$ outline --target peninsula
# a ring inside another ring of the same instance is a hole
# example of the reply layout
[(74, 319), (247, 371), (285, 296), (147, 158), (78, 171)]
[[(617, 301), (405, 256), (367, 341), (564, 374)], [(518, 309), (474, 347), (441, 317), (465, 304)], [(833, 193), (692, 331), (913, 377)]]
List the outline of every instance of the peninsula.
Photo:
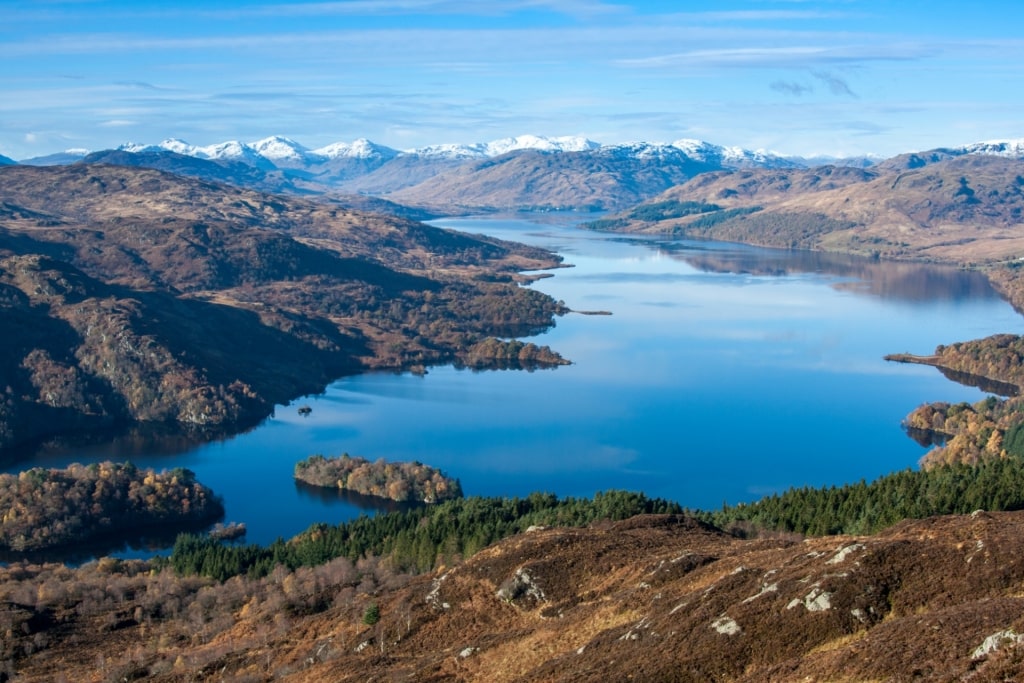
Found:
[(74, 464), (64, 469), (33, 468), (17, 475), (0, 473), (0, 549), (22, 552), (59, 547), (117, 533), (138, 531), (178, 524), (205, 525), (221, 517), (224, 511), (221, 502), (210, 489), (198, 483), (190, 470), (179, 468), (163, 472), (138, 468), (129, 463), (117, 464), (109, 462), (87, 465)]

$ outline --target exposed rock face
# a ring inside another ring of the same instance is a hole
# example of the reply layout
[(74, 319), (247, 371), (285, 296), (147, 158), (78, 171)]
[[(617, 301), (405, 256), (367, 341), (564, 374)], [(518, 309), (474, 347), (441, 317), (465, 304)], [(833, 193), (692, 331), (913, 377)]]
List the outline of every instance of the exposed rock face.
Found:
[[(903, 523), (876, 537), (738, 540), (679, 516), (637, 518), (601, 529), (575, 530), (547, 529), (516, 537), (485, 551), (445, 575), (411, 635), (394, 645), (387, 661), (364, 661), (362, 675), (411, 672), (416, 680), (559, 681), (655, 680), (703, 681), (904, 680), (996, 680), (1007, 671), (1024, 669), (1018, 647), (1024, 627), (1024, 601), (1019, 590), (1024, 580), (1024, 514), (979, 514)], [(312, 670), (305, 680), (347, 680), (343, 670), (357, 665), (350, 660)], [(472, 658), (456, 656), (472, 648)]]

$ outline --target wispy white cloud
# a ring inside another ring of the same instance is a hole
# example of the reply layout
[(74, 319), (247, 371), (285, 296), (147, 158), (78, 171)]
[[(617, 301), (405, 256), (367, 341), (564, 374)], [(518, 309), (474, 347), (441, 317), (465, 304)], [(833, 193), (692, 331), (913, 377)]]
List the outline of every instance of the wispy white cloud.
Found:
[(824, 71), (815, 71), (811, 74), (826, 85), (833, 94), (840, 95), (847, 95), (853, 97), (857, 97), (848, 84), (844, 79), (830, 72)]
[(904, 45), (900, 46), (868, 45), (831, 46), (810, 44), (784, 47), (731, 47), (694, 50), (635, 59), (617, 60), (618, 64), (625, 67), (642, 68), (665, 68), (695, 66), (777, 68), (782, 67), (795, 67), (819, 64), (859, 63), (873, 61), (904, 61), (921, 59), (934, 53), (934, 49), (923, 45)]
[(813, 86), (791, 81), (776, 80), (769, 84), (770, 89), (779, 92), (790, 95), (799, 96), (814, 92)]
[(732, 10), (728, 11), (716, 11), (681, 13), (672, 15), (678, 17), (686, 17), (690, 19), (720, 22), (753, 21), (759, 22), (770, 21), (808, 21), (826, 19), (836, 20), (849, 18), (854, 15), (848, 12), (813, 10)]
[[(700, 137), (714, 142), (795, 152), (892, 149), (899, 134), (910, 142), (925, 131), (980, 131), (979, 138), (1018, 137), (1024, 44), (1005, 8), (1000, 23), (967, 17), (944, 4), (929, 8), (929, 22), (913, 21), (921, 11), (894, 4), (817, 0), (734, 3), (731, 11), (710, 0), (675, 5), (627, 0), (375, 0), (324, 1), (248, 0), (236, 3), (131, 3), (111, 0), (42, 2), (6, 7), (0, 30), (0, 63), (18, 66), (0, 71), (0, 135), (11, 147), (31, 131), (39, 144), (68, 134), (76, 145), (118, 144), (128, 122), (138, 122), (131, 135), (157, 140), (173, 134), (200, 144), (281, 133), (314, 145), (365, 136), (388, 145), (478, 141), (522, 133), (586, 135), (604, 142)], [(81, 141), (107, 132), (106, 142)]]
[(423, 17), (430, 16), (496, 18), (505, 17), (522, 12), (542, 12), (585, 20), (616, 15), (627, 15), (633, 12), (627, 3), (592, 0), (504, 0), (500, 2), (473, 0), (352, 0), (317, 2), (255, 2), (229, 7), (213, 3), (199, 6), (150, 6), (140, 5), (128, 8), (100, 0), (96, 2), (80, 3), (59, 2), (48, 8), (42, 3), (12, 9), (5, 14), (5, 21), (21, 23), (59, 23), (86, 17), (108, 21), (133, 21), (185, 19), (194, 20), (233, 21), (251, 19), (348, 17), (352, 18)]
[(500, 2), (481, 2), (477, 0), (348, 0), (343, 2), (305, 2), (282, 4), (257, 5), (227, 10), (205, 10), (203, 14), (226, 17), (261, 16), (312, 16), (351, 15), (368, 16), (422, 14), (485, 16), (503, 16), (526, 10), (542, 10), (564, 15), (582, 17), (604, 16), (629, 11), (625, 5), (591, 0), (504, 0)]

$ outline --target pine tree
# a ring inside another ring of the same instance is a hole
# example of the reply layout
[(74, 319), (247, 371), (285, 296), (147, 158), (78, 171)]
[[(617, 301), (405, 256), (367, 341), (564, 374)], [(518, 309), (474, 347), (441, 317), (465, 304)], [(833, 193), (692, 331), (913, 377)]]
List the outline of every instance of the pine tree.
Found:
[(380, 621), (380, 614), (378, 605), (374, 602), (369, 605), (365, 610), (362, 617), (362, 624), (369, 626), (374, 626)]

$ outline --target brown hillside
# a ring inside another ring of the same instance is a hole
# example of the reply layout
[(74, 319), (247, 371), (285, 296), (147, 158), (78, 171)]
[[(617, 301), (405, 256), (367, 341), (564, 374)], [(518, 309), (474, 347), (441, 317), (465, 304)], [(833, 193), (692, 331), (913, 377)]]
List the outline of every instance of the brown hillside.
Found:
[(991, 157), (963, 156), (908, 170), (832, 168), (784, 170), (753, 170), (707, 174), (669, 190), (655, 200), (699, 201), (727, 208), (759, 208), (756, 212), (702, 225), (710, 214), (650, 223), (634, 221), (626, 230), (646, 232), (675, 231), (679, 233), (783, 247), (793, 246), (895, 257), (923, 258), (960, 263), (990, 263), (1024, 255), (1024, 236), (1019, 228), (1024, 218), (1024, 161)]
[(387, 194), (388, 199), (405, 204), (461, 210), (531, 210), (542, 209), (615, 210), (637, 203), (710, 168), (706, 165), (692, 160), (685, 164), (665, 163), (657, 159), (622, 158), (590, 152), (549, 153), (538, 151), (518, 151), (482, 161), (467, 162), (410, 186)]
[[(385, 568), (363, 563), (360, 576), (346, 561), (292, 574), (281, 572), (260, 584), (234, 579), (218, 588), (199, 578), (176, 583), (112, 564), (77, 571), (23, 568), (6, 571), (7, 618), (18, 624), (15, 665), (19, 681), (143, 679), (147, 680), (346, 681), (387, 680), (444, 681), (979, 681), (1019, 680), (1024, 673), (1024, 513), (979, 513), (902, 523), (874, 537), (740, 540), (681, 516), (650, 516), (587, 529), (542, 529), (505, 540), (454, 568), (412, 579), (389, 578)], [(379, 605), (380, 622), (367, 626), (362, 619), (370, 603)], [(89, 606), (76, 607), (75, 594), (88, 595)], [(153, 612), (156, 596), (163, 596), (164, 612)]]
[(280, 197), (172, 175), (157, 170), (97, 165), (62, 167), (4, 167), (0, 173), (0, 305), (7, 323), (0, 348), (0, 448), (54, 433), (148, 421), (236, 430), (268, 415), (274, 404), (317, 390), (344, 373), (371, 367), (404, 367), (464, 359), (480, 362), (470, 351), (492, 336), (521, 336), (545, 328), (564, 307), (536, 291), (518, 286), (519, 270), (558, 266), (558, 258), (539, 249), (437, 229), (414, 221), (356, 212), (331, 203)]

